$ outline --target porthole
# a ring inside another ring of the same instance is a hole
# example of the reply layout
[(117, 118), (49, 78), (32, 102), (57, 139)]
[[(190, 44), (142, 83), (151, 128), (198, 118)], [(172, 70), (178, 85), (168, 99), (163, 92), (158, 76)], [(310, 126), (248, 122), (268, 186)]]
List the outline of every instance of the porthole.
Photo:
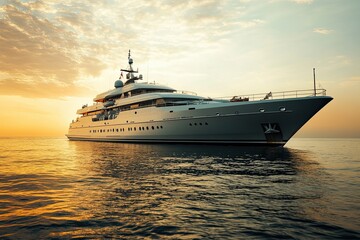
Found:
[(197, 126), (197, 123), (194, 123), (195, 126)]
[(157, 129), (159, 129), (159, 126), (157, 126)]
[(116, 129), (116, 132), (120, 131), (118, 130), (120, 129)]
[(199, 123), (200, 126), (202, 126), (202, 123)]
[(146, 130), (149, 130), (149, 127), (147, 125)]
[(286, 111), (286, 108), (284, 107), (280, 107), (279, 110), (283, 112), (284, 111)]
[(135, 113), (136, 114), (137, 114), (136, 110)]
[(261, 108), (258, 110), (261, 112), (265, 112), (265, 109)]
[(171, 113), (174, 111), (172, 110), (168, 111)]
[(164, 126), (160, 126), (161, 130), (163, 127)]
[(192, 123), (189, 123), (189, 126), (192, 126)]
[(153, 129), (151, 130), (154, 130), (154, 126), (150, 127)]
[(205, 121), (205, 125), (208, 125), (207, 121), (206, 123)]
[(136, 127), (134, 127), (134, 131), (136, 131)]
[(221, 114), (217, 113), (216, 112), (216, 116), (219, 116)]
[(142, 130), (145, 130), (144, 126), (143, 128), (142, 126)]

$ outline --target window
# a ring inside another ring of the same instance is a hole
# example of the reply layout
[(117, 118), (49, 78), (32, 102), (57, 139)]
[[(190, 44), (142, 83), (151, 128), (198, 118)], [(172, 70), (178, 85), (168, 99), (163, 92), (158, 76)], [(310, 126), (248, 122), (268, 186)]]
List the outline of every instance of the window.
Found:
[(153, 129), (151, 130), (154, 130), (154, 126), (150, 127)]

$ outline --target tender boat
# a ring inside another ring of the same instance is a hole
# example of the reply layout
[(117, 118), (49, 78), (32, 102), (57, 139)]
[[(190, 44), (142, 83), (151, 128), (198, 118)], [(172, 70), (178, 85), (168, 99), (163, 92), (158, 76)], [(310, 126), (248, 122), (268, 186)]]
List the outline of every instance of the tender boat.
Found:
[(102, 93), (96, 96), (92, 105), (84, 105), (76, 113), (80, 116), (70, 124), (69, 131), (66, 136), (71, 140), (153, 143), (200, 143), (223, 144), (253, 144), (282, 146), (310, 119), (334, 98), (326, 95), (326, 90), (322, 89), (301, 90), (280, 92), (272, 92), (261, 94), (252, 94), (223, 98), (208, 98), (199, 96), (191, 92), (179, 91), (167, 86), (149, 83), (144, 81), (142, 75), (133, 69), (133, 62), (129, 49), (128, 60), (129, 65), (127, 69), (121, 69), (120, 79), (115, 81), (114, 89)]

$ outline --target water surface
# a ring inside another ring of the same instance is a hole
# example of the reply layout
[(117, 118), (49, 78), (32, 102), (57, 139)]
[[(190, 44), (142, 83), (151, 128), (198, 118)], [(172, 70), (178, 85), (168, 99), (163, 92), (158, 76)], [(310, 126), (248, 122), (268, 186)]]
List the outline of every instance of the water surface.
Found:
[(42, 238), (65, 239), (71, 238), (182, 239), (319, 239), (360, 238), (360, 158), (360, 139), (293, 139), (283, 148), (225, 146), (149, 144), (132, 144), (70, 141), (63, 138), (2, 138), (0, 144), (0, 238), (11, 239), (37, 239)]

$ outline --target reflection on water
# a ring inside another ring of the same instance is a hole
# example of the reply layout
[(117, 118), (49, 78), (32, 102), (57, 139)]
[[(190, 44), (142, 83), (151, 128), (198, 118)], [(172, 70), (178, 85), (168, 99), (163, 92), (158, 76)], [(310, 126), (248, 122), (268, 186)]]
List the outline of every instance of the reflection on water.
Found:
[(342, 213), (332, 207), (332, 199), (344, 197), (332, 195), (333, 186), (336, 181), (335, 175), (327, 170), (311, 151), (292, 148), (270, 148), (229, 146), (132, 144), (67, 141), (63, 139), (0, 139), (0, 162), (3, 166), (0, 170), (0, 237), (19, 238), (42, 238), (46, 237), (63, 238), (156, 238), (166, 239), (183, 238), (229, 239), (240, 238), (321, 238), (358, 237), (359, 224), (356, 213), (345, 206)]

